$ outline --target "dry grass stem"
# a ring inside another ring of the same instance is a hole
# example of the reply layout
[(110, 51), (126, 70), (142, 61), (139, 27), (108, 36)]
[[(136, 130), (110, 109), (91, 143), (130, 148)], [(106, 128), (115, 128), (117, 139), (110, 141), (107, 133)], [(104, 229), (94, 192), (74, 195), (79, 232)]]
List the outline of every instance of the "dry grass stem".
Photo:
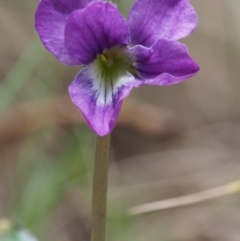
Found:
[(240, 192), (240, 181), (236, 181), (219, 187), (192, 194), (175, 198), (167, 199), (168, 200), (159, 201), (142, 205), (137, 206), (130, 209), (129, 212), (132, 215), (138, 215), (151, 212), (163, 210), (185, 206), (209, 200), (227, 195), (233, 194), (239, 192)]

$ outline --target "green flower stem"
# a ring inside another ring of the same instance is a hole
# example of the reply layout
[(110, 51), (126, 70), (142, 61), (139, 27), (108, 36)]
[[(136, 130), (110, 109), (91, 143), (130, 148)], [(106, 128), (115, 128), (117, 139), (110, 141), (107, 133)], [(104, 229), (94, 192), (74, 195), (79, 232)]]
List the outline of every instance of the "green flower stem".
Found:
[(108, 174), (109, 155), (110, 149), (110, 135), (102, 137), (97, 136), (96, 145), (95, 155), (94, 172), (93, 186), (92, 205), (92, 224), (91, 241), (105, 241), (106, 231), (106, 223), (107, 201)]

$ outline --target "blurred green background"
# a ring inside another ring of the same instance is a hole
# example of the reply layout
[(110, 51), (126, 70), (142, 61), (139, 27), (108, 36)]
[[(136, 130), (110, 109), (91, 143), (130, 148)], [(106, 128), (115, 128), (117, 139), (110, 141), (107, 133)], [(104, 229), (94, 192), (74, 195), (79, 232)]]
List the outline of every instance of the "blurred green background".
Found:
[[(112, 136), (112, 143), (110, 168), (107, 236), (110, 241), (134, 240), (171, 241), (239, 241), (240, 233), (240, 197), (239, 193), (191, 205), (134, 216), (128, 213), (130, 208), (142, 204), (181, 196), (220, 186), (239, 179), (240, 173), (240, 118), (240, 67), (240, 4), (238, 0), (200, 0), (192, 0), (199, 17), (199, 26), (189, 38), (183, 40), (187, 45), (192, 56), (201, 67), (200, 73), (190, 80), (175, 86), (161, 87), (146, 86), (140, 89), (136, 89), (126, 101), (126, 107)], [(75, 67), (63, 66), (42, 46), (34, 29), (34, 14), (38, 1), (20, 0), (1, 0), (0, 5), (0, 218), (8, 218), (18, 225), (23, 225), (41, 241), (87, 241), (90, 236), (90, 220), (92, 169), (95, 138), (69, 100), (67, 87), (79, 69)], [(117, 3), (122, 13), (126, 16), (133, 1), (119, 0)]]

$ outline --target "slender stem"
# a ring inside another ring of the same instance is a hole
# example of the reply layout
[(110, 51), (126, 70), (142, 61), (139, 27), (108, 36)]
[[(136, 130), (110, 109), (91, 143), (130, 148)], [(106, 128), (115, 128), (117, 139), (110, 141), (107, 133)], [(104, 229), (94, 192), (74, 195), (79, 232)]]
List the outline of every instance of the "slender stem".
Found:
[(93, 186), (92, 207), (92, 224), (91, 241), (105, 241), (106, 231), (106, 223), (107, 201), (108, 174), (109, 152), (110, 148), (110, 135), (102, 137), (97, 136), (96, 145), (95, 155), (94, 172)]

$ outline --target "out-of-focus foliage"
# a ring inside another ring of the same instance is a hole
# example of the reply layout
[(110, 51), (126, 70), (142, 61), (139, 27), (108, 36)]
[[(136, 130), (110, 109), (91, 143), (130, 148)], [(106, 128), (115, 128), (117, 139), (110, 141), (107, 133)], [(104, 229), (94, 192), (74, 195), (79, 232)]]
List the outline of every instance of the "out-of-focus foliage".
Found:
[(3, 219), (1, 219), (0, 222), (0, 240), (3, 241), (37, 241), (37, 239), (30, 234), (30, 232), (23, 228), (19, 226), (12, 224), (9, 220)]
[[(81, 188), (90, 188), (91, 181), (87, 173), (91, 171), (91, 163), (92, 156), (89, 147), (93, 141), (91, 135), (85, 129), (81, 128), (80, 130), (76, 130), (71, 133), (63, 133), (61, 139), (62, 150), (53, 157), (48, 149), (50, 142), (54, 142), (55, 138), (52, 133), (48, 131), (27, 141), (22, 148), (20, 158), (20, 165), (17, 174), (17, 179), (16, 186), (18, 190), (18, 195), (14, 204), (13, 211), (13, 215), (19, 219), (23, 220), (25, 225), (38, 234), (43, 232), (43, 228), (46, 221), (50, 218), (52, 213), (58, 206), (65, 193), (67, 185), (68, 187), (81, 185)], [(29, 169), (28, 173), (25, 172)]]

